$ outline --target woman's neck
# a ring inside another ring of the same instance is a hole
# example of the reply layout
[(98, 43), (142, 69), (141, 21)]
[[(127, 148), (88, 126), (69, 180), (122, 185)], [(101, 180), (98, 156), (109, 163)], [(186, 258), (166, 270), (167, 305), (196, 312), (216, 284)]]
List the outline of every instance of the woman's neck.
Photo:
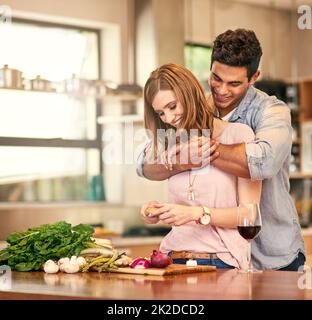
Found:
[(228, 122), (221, 120), (220, 119), (215, 117), (213, 121), (213, 128), (212, 139), (218, 139), (218, 138), (222, 133), (225, 128), (228, 124)]

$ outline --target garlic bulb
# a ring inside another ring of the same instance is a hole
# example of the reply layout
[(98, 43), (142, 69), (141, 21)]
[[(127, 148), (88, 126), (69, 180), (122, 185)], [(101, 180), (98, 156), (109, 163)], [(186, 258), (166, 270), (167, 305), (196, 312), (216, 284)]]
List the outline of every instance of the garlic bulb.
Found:
[(84, 257), (78, 257), (76, 261), (79, 266), (81, 266), (87, 263), (86, 262), (86, 261)]
[(59, 271), (59, 267), (53, 260), (49, 260), (45, 262), (44, 267), (44, 271), (47, 273), (57, 273)]
[(80, 267), (79, 266), (77, 263), (68, 263), (64, 265), (64, 272), (69, 273), (74, 273), (78, 272)]

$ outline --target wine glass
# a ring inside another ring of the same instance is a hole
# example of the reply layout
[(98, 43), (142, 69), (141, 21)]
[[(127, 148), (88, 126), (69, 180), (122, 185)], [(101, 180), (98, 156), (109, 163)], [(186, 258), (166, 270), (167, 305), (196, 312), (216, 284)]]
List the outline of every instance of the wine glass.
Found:
[(238, 210), (238, 219), (237, 228), (239, 233), (242, 237), (248, 241), (248, 251), (247, 255), (248, 267), (247, 269), (240, 269), (239, 273), (240, 272), (245, 273), (250, 273), (261, 272), (261, 270), (257, 270), (252, 267), (251, 258), (251, 242), (259, 233), (261, 229), (262, 223), (261, 217), (260, 208), (259, 204), (250, 203), (252, 204), (240, 204)]

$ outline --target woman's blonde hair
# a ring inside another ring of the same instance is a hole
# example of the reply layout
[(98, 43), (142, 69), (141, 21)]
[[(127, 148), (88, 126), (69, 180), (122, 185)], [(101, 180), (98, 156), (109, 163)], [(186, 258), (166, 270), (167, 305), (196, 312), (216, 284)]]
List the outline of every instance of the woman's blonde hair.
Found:
[(154, 139), (154, 147), (157, 148), (157, 129), (171, 129), (175, 130), (175, 128), (163, 122), (153, 108), (152, 104), (157, 93), (161, 90), (172, 90), (174, 93), (177, 99), (181, 104), (184, 110), (180, 124), (180, 126), (188, 132), (192, 129), (198, 129), (200, 136), (202, 133), (202, 129), (210, 129), (210, 137), (213, 129), (213, 113), (212, 108), (208, 102), (203, 89), (196, 77), (187, 69), (180, 65), (171, 63), (169, 64), (165, 64), (153, 71), (147, 81), (144, 87), (144, 116), (145, 128), (150, 130)]

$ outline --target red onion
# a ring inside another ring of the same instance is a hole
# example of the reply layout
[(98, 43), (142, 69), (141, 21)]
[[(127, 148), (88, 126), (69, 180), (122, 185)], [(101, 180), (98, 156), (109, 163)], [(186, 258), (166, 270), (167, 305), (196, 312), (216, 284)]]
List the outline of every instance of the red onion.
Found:
[(134, 260), (130, 265), (131, 268), (140, 268), (144, 269), (152, 267), (151, 266), (151, 262), (149, 260), (142, 258), (138, 258)]
[(168, 255), (157, 250), (153, 250), (153, 252), (151, 256), (151, 266), (154, 267), (158, 268), (162, 268), (166, 267), (172, 263), (172, 259)]

